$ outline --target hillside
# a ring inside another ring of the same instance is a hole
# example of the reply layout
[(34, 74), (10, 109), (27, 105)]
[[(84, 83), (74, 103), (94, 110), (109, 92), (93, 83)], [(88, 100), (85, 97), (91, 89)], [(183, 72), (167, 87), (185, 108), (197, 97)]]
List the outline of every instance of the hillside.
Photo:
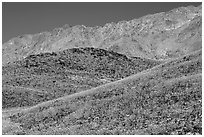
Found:
[(72, 26), (66, 25), (60, 28), (57, 28), (50, 32), (43, 32), (36, 34), (27, 34), (13, 38), (7, 42), (3, 44), (2, 51), (3, 65), (13, 61), (20, 60), (30, 55), (48, 52), (56, 52), (68, 49), (80, 47), (91, 47), (104, 49), (116, 52), (121, 53), (130, 57), (139, 57), (153, 59), (166, 59), (178, 57), (194, 51), (198, 50), (202, 48), (202, 7), (201, 5), (197, 7), (190, 6), (186, 7), (182, 7), (169, 11), (145, 16), (140, 18), (127, 21), (121, 21), (117, 23), (108, 23), (103, 26), (89, 27), (81, 25)]
[(155, 134), (153, 135), (166, 134), (202, 134), (202, 53), (201, 50), (176, 59), (170, 60), (167, 62), (136, 74), (117, 81), (105, 84), (92, 89), (59, 98), (54, 100), (48, 101), (26, 109), (21, 110), (18, 112), (10, 114), (11, 123), (19, 124), (19, 128), (17, 131), (13, 131), (9, 134), (126, 134)]
[(124, 55), (109, 51), (101, 49), (89, 48), (73, 48), (75, 49), (70, 49), (59, 52), (47, 53), (43, 53), (35, 55), (31, 55), (23, 60), (14, 62), (2, 67), (2, 104), (3, 108), (19, 107), (28, 106), (32, 106), (44, 101), (45, 101), (71, 94), (96, 87), (100, 85), (121, 79), (131, 75), (153, 67), (161, 63), (162, 62), (136, 57), (138, 58), (128, 58)]

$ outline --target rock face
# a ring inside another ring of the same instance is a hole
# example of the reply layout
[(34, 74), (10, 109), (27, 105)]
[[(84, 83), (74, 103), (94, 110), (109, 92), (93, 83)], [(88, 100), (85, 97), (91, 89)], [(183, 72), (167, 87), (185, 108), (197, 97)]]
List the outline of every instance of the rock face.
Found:
[(99, 48), (116, 52), (124, 54), (130, 57), (141, 57), (160, 60), (161, 59), (167, 59), (177, 57), (185, 54), (202, 48), (202, 9), (201, 5), (197, 7), (190, 6), (186, 7), (182, 7), (166, 12), (150, 15), (145, 16), (138, 19), (134, 19), (129, 21), (121, 21), (117, 23), (109, 23), (102, 27), (86, 27), (82, 25), (72, 26), (66, 25), (61, 28), (57, 28), (50, 32), (44, 32), (32, 35), (25, 35), (14, 38), (7, 42), (3, 44), (2, 48), (3, 56), (3, 65), (9, 62), (12, 62), (26, 57), (33, 54), (37, 54), (46, 52), (50, 52), (61, 51), (67, 49), (79, 47), (90, 47)]

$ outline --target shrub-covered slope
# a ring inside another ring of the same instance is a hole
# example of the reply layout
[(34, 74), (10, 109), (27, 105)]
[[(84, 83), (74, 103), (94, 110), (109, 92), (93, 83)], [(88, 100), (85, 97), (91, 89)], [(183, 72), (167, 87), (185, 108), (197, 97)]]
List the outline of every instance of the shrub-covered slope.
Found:
[(77, 93), (57, 99), (42, 103), (17, 113), (10, 116), (12, 122), (19, 123), (21, 128), (20, 132), (23, 134), (202, 134), (202, 74), (202, 62), (201, 51), (167, 62), (151, 69), (143, 71), (132, 76), (110, 83), (88, 90)]
[(124, 55), (100, 49), (88, 48), (71, 49), (62, 52), (52, 53), (45, 53), (36, 55), (32, 55), (22, 60), (3, 66), (3, 92), (2, 96), (3, 104), (3, 108), (15, 107), (30, 106), (48, 100), (75, 93), (83, 90), (90, 89), (109, 82), (118, 80), (131, 75), (153, 67), (154, 66), (160, 64), (160, 62), (146, 59), (139, 58), (128, 58)]

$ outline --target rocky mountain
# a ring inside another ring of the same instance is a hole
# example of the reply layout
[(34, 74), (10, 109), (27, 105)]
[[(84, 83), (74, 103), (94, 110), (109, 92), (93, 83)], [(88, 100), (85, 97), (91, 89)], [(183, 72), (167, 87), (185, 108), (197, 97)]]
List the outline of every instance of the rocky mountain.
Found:
[(202, 7), (201, 5), (197, 7), (190, 6), (186, 7), (181, 7), (170, 11), (146, 16), (128, 21), (121, 21), (117, 23), (108, 23), (103, 26), (87, 27), (82, 25), (72, 26), (66, 25), (61, 28), (57, 28), (50, 32), (44, 32), (36, 34), (31, 35), (31, 34), (19, 36), (14, 38), (3, 44), (2, 49), (3, 66), (7, 63), (22, 59), (28, 56), (33, 54), (37, 54), (47, 52), (55, 52), (78, 47), (91, 47), (103, 49), (116, 52), (121, 53), (130, 57), (141, 57), (151, 59), (158, 59), (156, 60), (174, 58), (202, 48)]
[(123, 21), (116, 23), (109, 23), (102, 27), (86, 27), (82, 25), (72, 26), (66, 25), (61, 28), (57, 28), (50, 32), (44, 32), (32, 35), (25, 35), (14, 38), (3, 44), (2, 48), (3, 52), (2, 81), (2, 134), (15, 135), (25, 134), (30, 135), (103, 135), (107, 134), (120, 135), (142, 135), (146, 134), (151, 135), (202, 135), (202, 24), (202, 6), (195, 7), (189, 6), (187, 7), (181, 7), (170, 11), (146, 16), (128, 21)]

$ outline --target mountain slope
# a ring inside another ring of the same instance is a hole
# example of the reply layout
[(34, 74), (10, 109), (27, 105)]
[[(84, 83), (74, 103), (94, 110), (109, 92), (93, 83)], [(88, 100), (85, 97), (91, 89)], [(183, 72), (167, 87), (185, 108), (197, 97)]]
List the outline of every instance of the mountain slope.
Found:
[(55, 52), (78, 47), (92, 47), (104, 49), (124, 54), (133, 57), (137, 56), (145, 58), (156, 59), (165, 59), (178, 57), (190, 52), (201, 49), (202, 47), (202, 9), (201, 5), (198, 7), (189, 6), (187, 7), (182, 7), (166, 12), (151, 15), (147, 15), (138, 19), (134, 19), (129, 21), (121, 21), (117, 23), (108, 23), (101, 27), (86, 27), (82, 25), (72, 26), (66, 25), (61, 28), (57, 28), (50, 32), (43, 32), (38, 34), (30, 35), (24, 35), (14, 38), (7, 42), (3, 44), (2, 49), (3, 65), (7, 63), (22, 59), (30, 55), (48, 52)]
[(3, 91), (2, 98), (3, 102), (2, 104), (3, 108), (30, 106), (37, 104), (41, 102), (49, 100), (78, 92), (96, 87), (103, 84), (118, 80), (137, 73), (150, 68), (161, 63), (162, 62), (146, 59), (138, 58), (128, 58), (124, 55), (109, 51), (101, 49), (87, 48), (76, 48), (74, 49), (70, 49), (59, 52), (53, 53), (44, 53), (36, 55), (32, 55), (22, 60), (11, 63), (7, 65), (2, 68), (3, 72), (2, 79)]
[(202, 134), (202, 74), (201, 76), (202, 68), (202, 50), (168, 62), (157, 66), (151, 69), (143, 71), (132, 76), (85, 91), (67, 96), (40, 104), (24, 110), (10, 116), (12, 122), (19, 123), (23, 127), (21, 131), (27, 134), (189, 134)]

